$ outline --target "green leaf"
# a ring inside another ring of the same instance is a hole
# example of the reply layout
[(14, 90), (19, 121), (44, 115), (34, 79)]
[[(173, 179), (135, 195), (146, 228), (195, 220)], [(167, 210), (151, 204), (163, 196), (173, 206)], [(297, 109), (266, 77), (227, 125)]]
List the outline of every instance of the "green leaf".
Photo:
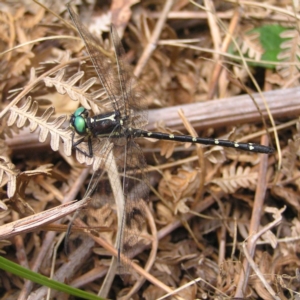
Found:
[[(278, 57), (277, 59), (278, 54), (283, 50), (279, 47), (286, 39), (280, 37), (280, 34), (284, 31), (289, 30), (289, 28), (283, 27), (279, 25), (264, 25), (264, 26), (256, 28), (248, 32), (250, 33), (250, 34), (255, 32), (259, 33), (259, 39), (262, 46), (264, 50), (264, 52), (260, 60), (274, 62), (279, 62)], [(275, 64), (267, 64), (253, 63), (254, 66), (262, 66), (266, 68), (275, 68)]]
[[(260, 27), (255, 28), (247, 32), (246, 34), (250, 34), (257, 33), (259, 34), (259, 41), (261, 45), (264, 50), (264, 52), (261, 57), (260, 61), (254, 62), (247, 62), (249, 66), (269, 68), (274, 68), (277, 66), (271, 62), (280, 62), (277, 57), (282, 50), (279, 46), (288, 38), (281, 38), (280, 35), (283, 32), (291, 29), (289, 28), (278, 25), (265, 25)], [(239, 52), (235, 48), (233, 43), (229, 46), (228, 52), (237, 56), (240, 56)], [(250, 58), (246, 53), (245, 58)], [(235, 60), (240, 61), (240, 58)]]
[(47, 277), (34, 272), (21, 266), (6, 259), (0, 256), (0, 268), (6, 271), (21, 277), (42, 285), (71, 295), (79, 297), (81, 299), (99, 300), (104, 299), (97, 296), (80, 290), (67, 285), (60, 282), (58, 282)]

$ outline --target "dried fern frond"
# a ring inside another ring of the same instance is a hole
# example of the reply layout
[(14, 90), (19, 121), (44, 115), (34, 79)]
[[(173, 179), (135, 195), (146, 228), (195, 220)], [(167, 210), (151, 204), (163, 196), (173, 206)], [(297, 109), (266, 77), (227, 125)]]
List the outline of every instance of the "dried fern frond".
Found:
[[(54, 86), (59, 94), (63, 94), (67, 93), (72, 100), (79, 101), (86, 109), (90, 110), (91, 108), (95, 108), (95, 101), (100, 97), (102, 97), (105, 93), (103, 89), (98, 90), (91, 93), (86, 93), (86, 91), (90, 89), (97, 81), (97, 78), (95, 77), (90, 78), (79, 86), (74, 85), (84, 76), (84, 72), (80, 71), (76, 73), (70, 77), (65, 81), (63, 80), (65, 73), (65, 69), (58, 71), (55, 77), (46, 77), (44, 80), (46, 86), (50, 87)], [(100, 113), (97, 110), (96, 113)]]
[[(30, 33), (36, 31), (37, 28), (35, 26), (32, 22), (31, 17), (29, 22), (28, 23), (26, 22), (30, 19), (28, 18), (23, 18), (21, 19), (16, 21), (15, 24), (16, 32), (18, 43), (23, 46), (16, 51), (21, 52), (28, 52), (32, 50), (34, 44), (30, 43), (33, 39)], [(38, 36), (39, 38), (44, 35), (39, 30), (39, 34)], [(45, 27), (43, 30), (45, 31)], [(38, 15), (34, 16), (37, 17)]]
[(2, 187), (7, 184), (7, 196), (10, 198), (15, 194), (16, 188), (17, 175), (19, 174), (19, 170), (16, 169), (14, 164), (13, 164), (9, 161), (7, 157), (0, 156), (0, 187)]
[(20, 130), (16, 127), (8, 127), (7, 125), (8, 115), (5, 115), (0, 121), (0, 152), (2, 156), (7, 156), (9, 157), (11, 153), (11, 151), (6, 141), (7, 138), (12, 138), (14, 133), (16, 133)]
[(18, 174), (17, 179), (17, 191), (18, 197), (15, 198), (25, 198), (25, 191), (29, 183), (31, 178), (35, 176), (41, 175), (45, 175), (49, 176), (51, 174), (53, 166), (52, 164), (46, 164), (40, 166), (35, 169), (22, 172)]
[(21, 53), (20, 57), (14, 59), (16, 60), (13, 65), (10, 72), (12, 76), (17, 76), (23, 73), (27, 67), (32, 65), (32, 63), (30, 59), (34, 57), (35, 56), (33, 52), (30, 52), (22, 54)]
[(40, 142), (44, 142), (50, 132), (51, 138), (51, 142), (50, 140), (51, 148), (55, 151), (57, 151), (59, 147), (59, 142), (61, 138), (64, 143), (64, 151), (68, 156), (71, 155), (72, 143), (72, 133), (70, 129), (62, 129), (61, 126), (66, 121), (66, 116), (61, 116), (57, 118), (51, 122), (48, 121), (52, 116), (54, 111), (53, 107), (48, 108), (41, 117), (36, 116), (38, 109), (38, 104), (36, 101), (32, 101), (31, 97), (28, 97), (24, 104), (21, 108), (14, 106), (10, 108), (10, 115), (8, 121), (8, 126), (12, 126), (17, 121), (17, 127), (20, 128), (24, 126), (27, 120), (29, 123), (30, 132), (34, 132), (38, 128), (40, 128), (39, 139)]
[(181, 200), (191, 197), (197, 190), (199, 186), (199, 180), (198, 171), (188, 168), (183, 169), (179, 169), (176, 174), (172, 174), (168, 169), (163, 174), (163, 178), (160, 182), (158, 189), (159, 193), (168, 200), (172, 201), (172, 205)]
[[(28, 120), (30, 132), (34, 132), (36, 129), (40, 128), (39, 137), (39, 142), (45, 142), (50, 132), (50, 145), (53, 151), (58, 151), (60, 140), (62, 140), (64, 145), (64, 152), (67, 156), (71, 155), (73, 143), (72, 134), (73, 136), (73, 131), (69, 128), (65, 129), (61, 127), (66, 120), (66, 116), (63, 115), (51, 121), (48, 120), (53, 116), (54, 108), (50, 107), (45, 110), (42, 116), (36, 116), (39, 107), (37, 101), (32, 101), (31, 97), (28, 97), (22, 107), (14, 106), (10, 108), (10, 115), (7, 122), (8, 127), (16, 123), (18, 128), (22, 128)], [(103, 159), (102, 152), (97, 150), (103, 145), (100, 142), (100, 145), (94, 146), (96, 152), (95, 157), (91, 158), (77, 151), (76, 152), (77, 159), (81, 163), (85, 163), (88, 165), (94, 164), (94, 169), (97, 169)], [(87, 143), (81, 143), (81, 147), (87, 147)], [(108, 150), (105, 146), (103, 151)]]
[[(7, 194), (8, 194), (9, 199), (8, 203), (12, 209), (16, 211), (23, 215), (31, 215), (35, 213), (35, 210), (31, 203), (27, 201), (26, 193), (31, 192), (34, 196), (38, 190), (36, 182), (32, 182), (31, 178), (41, 175), (49, 175), (52, 170), (52, 164), (46, 164), (35, 168), (37, 169), (17, 173), (9, 177), (7, 182), (8, 190)], [(28, 186), (34, 186), (34, 189), (27, 189)], [(42, 199), (44, 200), (46, 196), (45, 192)], [(9, 187), (13, 185), (14, 189), (13, 190)], [(5, 182), (3, 180), (3, 185)], [(37, 202), (33, 202), (34, 204)]]
[(257, 182), (258, 173), (256, 172), (252, 172), (251, 168), (249, 167), (243, 168), (242, 166), (238, 166), (237, 169), (235, 164), (231, 164), (231, 165), (223, 168), (222, 173), (222, 178), (217, 178), (212, 180), (211, 182), (216, 184), (226, 193), (233, 193), (238, 189), (242, 187), (243, 188), (248, 188), (252, 185), (255, 185)]
[(282, 52), (278, 55), (278, 59), (279, 59), (285, 62), (289, 62), (292, 64), (277, 67), (277, 71), (286, 82), (289, 81), (291, 86), (297, 85), (299, 81), (298, 76), (299, 78), (299, 69), (295, 63), (299, 63), (300, 51), (300, 40), (299, 33), (296, 28), (292, 30), (287, 30), (281, 33), (281, 38), (286, 38), (288, 39), (281, 44)]
[(292, 178), (293, 174), (292, 170), (295, 170), (295, 167), (299, 159), (300, 153), (300, 122), (298, 122), (296, 128), (297, 128), (297, 132), (293, 137), (293, 139), (288, 140), (288, 151), (287, 151), (283, 153), (282, 168), (282, 173), (288, 177), (286, 178)]
[(238, 40), (240, 47), (241, 51), (244, 55), (248, 55), (249, 57), (259, 61), (261, 57), (264, 52), (264, 50), (261, 44), (260, 45), (259, 34), (258, 32), (250, 32), (252, 31), (250, 30), (254, 28), (244, 28), (242, 32), (244, 33)]
[(20, 26), (25, 29), (35, 29), (36, 26), (42, 21), (45, 16), (45, 9), (39, 6), (37, 6), (37, 8), (34, 14), (29, 15), (29, 14), (22, 17), (19, 21)]
[[(0, 51), (3, 51), (4, 49), (11, 48), (14, 44), (15, 35), (13, 29), (14, 27), (12, 15), (7, 11), (1, 9), (0, 16)], [(8, 61), (10, 60), (12, 56), (12, 55), (11, 51), (5, 55), (5, 59)]]

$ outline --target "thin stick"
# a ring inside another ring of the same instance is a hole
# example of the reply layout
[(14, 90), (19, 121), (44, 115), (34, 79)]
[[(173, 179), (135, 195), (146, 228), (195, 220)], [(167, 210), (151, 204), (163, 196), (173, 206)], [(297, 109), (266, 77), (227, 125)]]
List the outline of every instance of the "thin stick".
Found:
[(134, 71), (134, 76), (139, 77), (144, 67), (153, 53), (157, 46), (157, 42), (158, 40), (164, 24), (166, 22), (167, 16), (173, 4), (173, 0), (167, 0), (164, 7), (159, 19), (156, 25), (152, 35), (148, 44), (144, 50), (142, 54)]
[[(258, 182), (255, 195), (254, 203), (250, 225), (249, 232), (250, 237), (254, 235), (258, 232), (261, 218), (267, 185), (267, 180), (268, 156), (261, 156), (261, 159), (259, 167), (258, 179), (257, 182)], [(250, 271), (249, 259), (245, 258), (243, 263), (243, 267), (239, 277), (239, 281), (235, 297), (243, 297), (243, 293), (247, 285), (249, 275)], [(256, 240), (250, 239), (247, 246), (247, 250), (251, 259), (254, 255), (256, 244)], [(265, 135), (262, 140), (262, 143), (267, 144), (267, 138)]]

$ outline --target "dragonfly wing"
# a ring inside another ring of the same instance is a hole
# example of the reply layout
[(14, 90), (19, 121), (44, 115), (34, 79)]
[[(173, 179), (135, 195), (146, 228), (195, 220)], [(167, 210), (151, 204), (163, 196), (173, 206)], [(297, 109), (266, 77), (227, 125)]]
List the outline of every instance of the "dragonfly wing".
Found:
[(125, 58), (125, 51), (114, 25), (111, 25), (111, 38), (114, 46), (115, 54), (117, 65), (117, 71), (118, 75), (115, 81), (115, 85), (119, 85), (120, 94), (122, 109), (121, 111), (124, 111), (125, 115), (130, 117), (128, 127), (139, 128), (144, 128), (148, 122), (147, 105), (147, 99), (143, 90), (143, 85), (137, 79), (133, 77), (133, 73)]
[[(119, 253), (124, 255), (125, 261), (118, 257), (119, 263), (119, 273), (124, 274), (128, 273), (130, 262), (130, 258), (134, 256), (135, 252), (134, 250), (138, 243), (141, 232), (143, 230), (145, 223), (145, 206), (149, 196), (148, 180), (144, 170), (146, 163), (143, 153), (138, 144), (135, 143), (132, 139), (128, 139), (126, 148), (126, 154), (124, 154), (124, 147), (115, 145), (114, 149), (115, 155), (118, 161), (119, 174), (123, 183), (123, 191), (125, 202), (125, 206), (121, 232), (123, 233), (119, 235), (119, 241), (117, 241), (118, 249)], [(123, 152), (121, 155), (120, 151)]]
[[(147, 122), (147, 102), (142, 91), (139, 87), (138, 83), (129, 76), (129, 72), (130, 68), (125, 60), (125, 52), (116, 30), (114, 26), (111, 27), (111, 36), (115, 51), (117, 67), (114, 67), (102, 52), (98, 41), (81, 22), (77, 14), (68, 6), (69, 13), (85, 45), (100, 81), (105, 89), (108, 97), (111, 103), (111, 111), (119, 112), (122, 122), (122, 131), (119, 138), (116, 137), (107, 139), (107, 145), (113, 145), (113, 153), (116, 161), (117, 171), (113, 171), (113, 165), (112, 160), (106, 160), (105, 151), (111, 154), (111, 148), (103, 144), (100, 152), (93, 148), (94, 155), (102, 157), (101, 165), (104, 161), (106, 172), (112, 171), (113, 175), (112, 178), (121, 176), (121, 181), (122, 185), (121, 192), (124, 199), (124, 208), (122, 216), (119, 210), (119, 218), (121, 221), (118, 229), (117, 242), (119, 253), (125, 254), (126, 259), (130, 257), (134, 247), (138, 243), (139, 233), (143, 227), (145, 220), (145, 204), (144, 200), (148, 200), (148, 192), (147, 180), (144, 170), (146, 164), (143, 153), (140, 148), (133, 140), (133, 136), (127, 133), (129, 128), (142, 128)], [(94, 173), (94, 174), (85, 196), (92, 196), (103, 173), (101, 168)], [(126, 262), (122, 263), (125, 267), (122, 273), (126, 271)], [(115, 180), (110, 180), (110, 184), (113, 185)], [(115, 190), (113, 186), (111, 190)]]
[(81, 22), (78, 15), (74, 12), (70, 5), (67, 5), (67, 7), (73, 22), (75, 25), (85, 45), (94, 67), (99, 79), (105, 90), (111, 104), (113, 106), (111, 110), (119, 110), (118, 104), (118, 100), (117, 96), (119, 93), (119, 86), (115, 84), (115, 79), (117, 76), (115, 69), (111, 65), (109, 59), (102, 53), (103, 49), (99, 46), (101, 43), (97, 38), (92, 35), (89, 31)]

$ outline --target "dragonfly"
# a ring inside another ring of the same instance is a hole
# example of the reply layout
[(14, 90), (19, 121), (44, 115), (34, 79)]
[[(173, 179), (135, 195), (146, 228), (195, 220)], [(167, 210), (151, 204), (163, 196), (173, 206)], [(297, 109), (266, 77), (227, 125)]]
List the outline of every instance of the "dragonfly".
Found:
[[(140, 229), (140, 224), (145, 217), (145, 211), (140, 201), (141, 197), (147, 203), (148, 195), (147, 178), (145, 174), (146, 162), (142, 150), (135, 140), (137, 138), (149, 138), (187, 143), (224, 146), (251, 152), (270, 154), (274, 152), (274, 148), (254, 143), (242, 143), (216, 138), (196, 137), (185, 135), (177, 135), (160, 132), (147, 131), (145, 127), (147, 123), (147, 102), (130, 73), (125, 57), (125, 52), (120, 39), (114, 26), (111, 26), (110, 34), (115, 54), (116, 65), (107, 62), (107, 58), (99, 49), (99, 42), (81, 22), (77, 15), (69, 5), (68, 10), (77, 30), (83, 41), (96, 73), (106, 93), (107, 97), (104, 101), (105, 112), (90, 117), (88, 110), (80, 106), (70, 117), (70, 126), (73, 131), (72, 139), (74, 148), (88, 157), (94, 157), (96, 151), (109, 152), (116, 158), (118, 174), (122, 179), (122, 192), (124, 199), (124, 213), (119, 231), (117, 245), (118, 255), (118, 261), (121, 265), (121, 254), (126, 255), (128, 250), (137, 240), (137, 230)], [(87, 195), (91, 195), (95, 189), (102, 173), (99, 171), (92, 176), (93, 183), (88, 186)], [(80, 148), (83, 142), (87, 143), (87, 149)], [(79, 138), (75, 142), (75, 135)]]

